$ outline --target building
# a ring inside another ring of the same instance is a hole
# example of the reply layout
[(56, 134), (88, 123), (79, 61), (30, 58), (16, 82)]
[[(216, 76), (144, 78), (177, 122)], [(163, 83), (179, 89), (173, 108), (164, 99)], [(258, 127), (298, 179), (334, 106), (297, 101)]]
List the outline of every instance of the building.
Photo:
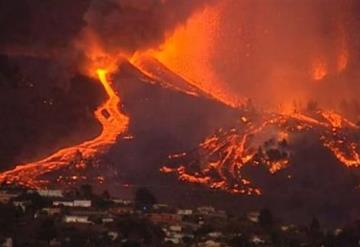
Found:
[(254, 223), (258, 223), (259, 221), (260, 212), (256, 211), (252, 211), (254, 212), (249, 212), (247, 215), (247, 219), (252, 222)]
[(92, 203), (91, 200), (74, 200), (74, 207), (91, 207)]
[(112, 202), (116, 203), (114, 204), (119, 204), (128, 206), (133, 205), (133, 201), (127, 200), (117, 198), (113, 198), (115, 199), (112, 199)]
[(105, 217), (101, 219), (102, 223), (110, 223), (114, 222), (114, 218), (110, 217)]
[(180, 215), (168, 213), (152, 213), (148, 214), (148, 216), (151, 221), (156, 224), (161, 224), (176, 225), (180, 224), (182, 220), (182, 218)]
[(50, 208), (44, 208), (43, 207), (42, 212), (44, 212), (48, 215), (54, 216), (53, 215), (59, 214), (61, 213), (61, 209), (57, 207), (52, 207)]
[(134, 214), (134, 209), (131, 207), (114, 207), (109, 209), (109, 212), (115, 215), (125, 215)]
[(75, 200), (71, 201), (53, 201), (53, 206), (57, 206), (72, 207), (84, 207), (88, 208), (91, 207), (92, 203), (91, 200)]
[(11, 200), (14, 198), (18, 197), (20, 195), (17, 193), (11, 193), (4, 191), (0, 191), (0, 203), (5, 204), (6, 204)]
[(89, 224), (93, 222), (89, 221), (89, 217), (87, 216), (70, 215), (65, 215), (63, 219), (64, 222), (67, 223), (74, 223)]
[(178, 210), (177, 211), (178, 216), (179, 215), (184, 215), (182, 216), (188, 215), (192, 215), (193, 214), (193, 210), (189, 209), (180, 209)]
[(74, 207), (74, 202), (72, 201), (53, 201), (53, 206), (59, 206), (70, 207)]
[(13, 205), (16, 207), (17, 207), (21, 208), (24, 213), (26, 211), (26, 207), (31, 203), (28, 201), (21, 201), (15, 200), (17, 201), (13, 201)]
[(215, 208), (208, 206), (204, 206), (202, 207), (198, 207), (197, 210), (199, 214), (206, 215), (213, 213), (215, 213)]
[(6, 238), (3, 243), (0, 244), (0, 246), (5, 247), (13, 247), (13, 242), (12, 238)]
[(37, 192), (40, 196), (45, 197), (58, 197), (62, 198), (63, 196), (63, 194), (61, 190), (43, 190), (39, 189), (38, 191), (37, 189)]

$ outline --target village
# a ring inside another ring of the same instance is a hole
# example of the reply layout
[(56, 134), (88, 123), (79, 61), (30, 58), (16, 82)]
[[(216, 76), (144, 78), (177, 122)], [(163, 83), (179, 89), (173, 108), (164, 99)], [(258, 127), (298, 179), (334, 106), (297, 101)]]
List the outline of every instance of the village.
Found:
[(134, 200), (126, 200), (112, 197), (106, 191), (99, 195), (94, 194), (90, 185), (83, 185), (78, 189), (65, 191), (59, 190), (34, 190), (9, 185), (0, 187), (0, 236), (1, 246), (7, 247), (18, 246), (144, 246), (191, 246), (208, 247), (243, 246), (321, 246), (334, 246), (326, 245), (326, 241), (350, 241), (357, 244), (345, 246), (357, 246), (359, 242), (358, 228), (352, 226), (345, 229), (321, 230), (319, 222), (315, 217), (308, 226), (298, 226), (290, 224), (283, 224), (274, 218), (271, 212), (266, 209), (244, 213), (240, 216), (230, 215), (226, 212), (210, 206), (205, 206), (194, 208), (177, 208), (164, 204), (158, 203), (153, 194), (147, 188), (140, 188), (135, 191)]

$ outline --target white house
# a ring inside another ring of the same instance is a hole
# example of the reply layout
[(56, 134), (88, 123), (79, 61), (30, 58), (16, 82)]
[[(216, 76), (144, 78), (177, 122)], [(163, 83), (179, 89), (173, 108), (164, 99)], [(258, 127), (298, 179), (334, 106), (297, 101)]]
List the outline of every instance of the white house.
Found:
[(67, 215), (65, 216), (64, 217), (64, 222), (67, 223), (75, 223), (90, 224), (91, 222), (90, 220), (89, 222), (89, 217), (87, 216), (81, 216), (71, 215)]
[(70, 207), (74, 207), (74, 202), (72, 201), (53, 201), (53, 206), (59, 206)]
[(41, 189), (37, 190), (38, 194), (43, 197), (63, 197), (63, 194), (61, 190), (44, 190)]
[(91, 207), (92, 203), (91, 200), (74, 200), (74, 207)]
[(92, 203), (91, 200), (76, 200), (72, 201), (53, 201), (53, 206), (57, 206), (74, 207), (91, 207)]

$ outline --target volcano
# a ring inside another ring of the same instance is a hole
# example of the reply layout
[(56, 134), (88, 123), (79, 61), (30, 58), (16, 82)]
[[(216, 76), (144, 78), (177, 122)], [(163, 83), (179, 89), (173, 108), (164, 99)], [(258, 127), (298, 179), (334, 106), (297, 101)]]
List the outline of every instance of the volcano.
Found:
[[(111, 77), (112, 85), (122, 104), (115, 102), (122, 114), (130, 120), (126, 131), (115, 131), (113, 139), (103, 152), (88, 153), (89, 148), (81, 149), (89, 142), (84, 134), (74, 146), (60, 150), (38, 162), (23, 165), (0, 174), (2, 182), (22, 184), (33, 187), (60, 187), (64, 188), (85, 183), (92, 183), (95, 187), (108, 188), (124, 195), (130, 192), (134, 186), (149, 186), (164, 199), (179, 204), (187, 203), (194, 204), (195, 197), (199, 205), (210, 201), (220, 207), (231, 210), (236, 206), (245, 210), (267, 205), (281, 214), (298, 220), (309, 214), (316, 214), (330, 222), (344, 221), (359, 214), (355, 206), (359, 196), (359, 149), (358, 145), (360, 136), (358, 125), (334, 112), (324, 110), (310, 104), (306, 109), (294, 109), (289, 112), (278, 113), (262, 112), (249, 104), (238, 108), (230, 107), (197, 88), (156, 60), (146, 60), (141, 69), (128, 62), (123, 62)], [(100, 115), (106, 122), (114, 113), (109, 113), (107, 109), (97, 108)], [(72, 156), (61, 156), (62, 152), (72, 150)], [(98, 70), (100, 78), (105, 82), (105, 72)], [(101, 94), (104, 99), (112, 93), (108, 91)], [(98, 136), (103, 135), (97, 130)], [(175, 197), (173, 191), (177, 192)]]

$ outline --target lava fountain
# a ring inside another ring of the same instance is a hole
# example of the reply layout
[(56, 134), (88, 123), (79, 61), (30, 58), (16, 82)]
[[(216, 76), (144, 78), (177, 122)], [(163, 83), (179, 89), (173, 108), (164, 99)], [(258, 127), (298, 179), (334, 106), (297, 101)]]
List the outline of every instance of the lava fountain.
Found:
[(41, 160), (25, 164), (17, 165), (14, 169), (0, 173), (0, 183), (16, 183), (27, 186), (36, 188), (45, 186), (47, 181), (41, 180), (41, 176), (49, 172), (54, 171), (69, 166), (73, 160), (80, 155), (84, 159), (90, 158), (97, 154), (105, 152), (110, 145), (115, 143), (120, 134), (125, 132), (127, 130), (130, 119), (119, 110), (120, 98), (114, 89), (112, 83), (108, 77), (108, 70), (104, 68), (98, 68), (96, 71), (96, 75), (104, 88), (108, 97), (108, 99), (101, 105), (97, 109), (94, 113), (95, 118), (97, 119), (102, 126), (102, 131), (100, 135), (93, 139), (71, 147), (64, 148)]
[(144, 65), (149, 57), (156, 60), (187, 81), (190, 85), (202, 90), (205, 94), (209, 95), (214, 99), (232, 107), (237, 107), (244, 103), (244, 99), (230, 91), (218, 77), (212, 67), (211, 60), (216, 50), (214, 46), (214, 42), (219, 32), (222, 11), (225, 6), (225, 2), (221, 2), (207, 6), (190, 17), (184, 25), (180, 25), (174, 32), (170, 34), (162, 44), (156, 49), (151, 49), (144, 51), (139, 51), (132, 57), (131, 62), (139, 69), (149, 77), (158, 77)]

